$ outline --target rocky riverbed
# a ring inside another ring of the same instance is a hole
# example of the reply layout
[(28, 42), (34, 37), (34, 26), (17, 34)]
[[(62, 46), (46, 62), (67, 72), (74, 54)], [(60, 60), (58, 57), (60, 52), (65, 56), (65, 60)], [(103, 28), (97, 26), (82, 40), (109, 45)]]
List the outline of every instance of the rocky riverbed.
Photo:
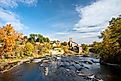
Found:
[(0, 81), (119, 81), (121, 80), (120, 75), (121, 77), (121, 73), (114, 70), (114, 71), (109, 67), (101, 66), (99, 63), (99, 59), (89, 58), (90, 57), (73, 56), (53, 56), (51, 57), (47, 56), (47, 57), (39, 59), (34, 59), (30, 61), (27, 61), (27, 62), (20, 65), (16, 67), (16, 68), (2, 74), (0, 74)]

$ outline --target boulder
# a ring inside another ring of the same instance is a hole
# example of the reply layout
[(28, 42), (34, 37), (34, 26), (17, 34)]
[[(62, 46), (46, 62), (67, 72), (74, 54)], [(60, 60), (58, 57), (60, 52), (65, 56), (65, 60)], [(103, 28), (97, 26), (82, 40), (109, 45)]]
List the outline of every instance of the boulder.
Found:
[(74, 64), (74, 67), (78, 70), (83, 69), (81, 68), (83, 67), (78, 64)]
[(73, 66), (69, 66), (68, 69), (70, 69), (72, 71), (76, 71), (76, 68)]
[(92, 59), (90, 60), (94, 63), (99, 63), (99, 59)]
[(33, 61), (31, 62), (37, 63), (42, 61), (42, 59), (33, 59)]

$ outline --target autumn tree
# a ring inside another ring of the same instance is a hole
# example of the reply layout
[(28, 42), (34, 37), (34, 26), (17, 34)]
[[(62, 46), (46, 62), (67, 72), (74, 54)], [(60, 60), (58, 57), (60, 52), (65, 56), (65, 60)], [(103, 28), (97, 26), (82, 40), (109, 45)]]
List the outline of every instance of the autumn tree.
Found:
[(25, 44), (24, 52), (25, 50), (25, 55), (30, 56), (31, 56), (34, 49), (34, 47), (32, 43), (28, 42)]
[(16, 38), (17, 40), (18, 38), (19, 37), (17, 33), (13, 28), (11, 25), (12, 24), (7, 24), (6, 26), (0, 27), (0, 42), (2, 46), (1, 46), (0, 50), (0, 54), (1, 58), (3, 56), (13, 56), (14, 54), (13, 55), (14, 50), (13, 52), (16, 42)]
[(100, 56), (101, 60), (105, 62), (114, 63), (121, 64), (121, 18), (120, 16), (116, 18), (112, 18), (111, 22), (110, 20), (109, 22), (109, 26), (105, 29), (106, 30), (101, 33), (102, 34), (101, 38), (102, 36), (102, 42), (98, 43), (95, 43), (93, 44), (94, 50), (96, 53), (100, 54)]

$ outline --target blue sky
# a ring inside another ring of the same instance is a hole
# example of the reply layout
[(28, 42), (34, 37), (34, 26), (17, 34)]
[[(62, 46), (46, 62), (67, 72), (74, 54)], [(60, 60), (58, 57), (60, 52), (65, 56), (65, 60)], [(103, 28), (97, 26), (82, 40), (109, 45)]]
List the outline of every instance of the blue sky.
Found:
[(94, 41), (99, 41), (101, 40), (97, 38), (100, 34), (100, 32), (104, 30), (108, 24), (108, 22), (112, 17), (116, 17), (121, 14), (121, 1), (119, 0), (0, 0), (0, 26), (4, 26), (7, 23), (11, 23), (17, 31), (23, 32), (23, 33), (27, 35), (31, 33), (39, 33), (45, 35), (43, 36), (47, 36), (52, 40), (57, 39), (63, 41), (67, 41), (69, 37), (72, 37), (74, 41), (78, 42), (79, 43), (91, 43)]

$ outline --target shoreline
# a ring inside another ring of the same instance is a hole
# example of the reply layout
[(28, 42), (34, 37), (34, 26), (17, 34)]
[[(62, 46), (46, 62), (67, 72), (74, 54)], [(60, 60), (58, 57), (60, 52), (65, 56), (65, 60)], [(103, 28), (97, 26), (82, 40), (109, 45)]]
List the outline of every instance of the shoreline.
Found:
[(22, 59), (18, 59), (18, 60), (15, 59), (10, 62), (4, 62), (0, 63), (0, 73), (4, 73), (11, 70), (19, 65), (25, 63), (23, 62), (29, 61), (36, 58), (42, 58), (40, 56), (38, 57), (30, 57)]
[(120, 69), (121, 69), (121, 65), (119, 64), (118, 64), (114, 63), (116, 64), (112, 63), (106, 62), (102, 60), (100, 60), (100, 64), (103, 65), (114, 67)]

